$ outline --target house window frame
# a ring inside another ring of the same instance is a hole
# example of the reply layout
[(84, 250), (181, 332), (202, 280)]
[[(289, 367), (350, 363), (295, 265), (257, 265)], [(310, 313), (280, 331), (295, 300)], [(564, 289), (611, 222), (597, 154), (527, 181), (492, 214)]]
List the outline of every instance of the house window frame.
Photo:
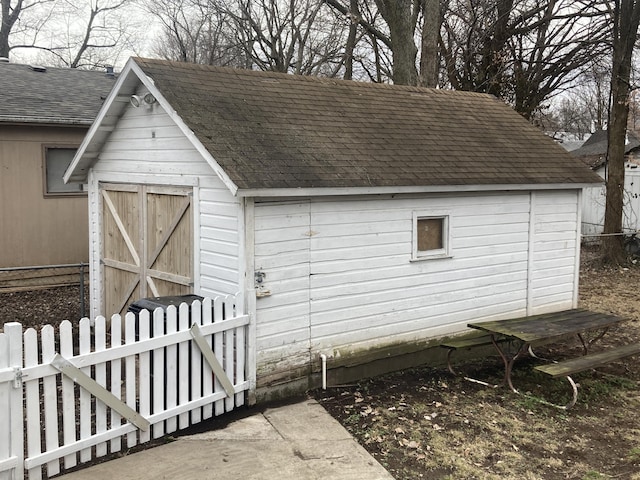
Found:
[(48, 178), (48, 152), (51, 150), (61, 149), (68, 150), (74, 150), (77, 152), (79, 145), (75, 144), (44, 144), (42, 147), (42, 178), (43, 196), (46, 198), (75, 197), (80, 197), (87, 196), (87, 192), (82, 187), (77, 191), (53, 192), (49, 191)]
[[(447, 211), (413, 211), (413, 217), (412, 240), (412, 252), (411, 261), (419, 261), (449, 258), (453, 257), (452, 250), (452, 237), (451, 239), (452, 224), (451, 213)], [(418, 224), (419, 220), (433, 220), (438, 219), (442, 220), (442, 242), (443, 248), (422, 251), (418, 250)]]

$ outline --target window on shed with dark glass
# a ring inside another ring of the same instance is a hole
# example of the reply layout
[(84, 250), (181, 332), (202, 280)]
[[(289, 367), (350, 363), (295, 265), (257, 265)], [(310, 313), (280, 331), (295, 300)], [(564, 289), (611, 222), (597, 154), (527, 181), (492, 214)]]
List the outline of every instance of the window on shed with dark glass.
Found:
[(448, 214), (442, 215), (421, 215), (414, 212), (414, 222), (413, 259), (445, 258), (450, 256), (450, 248), (449, 231), (450, 227)]
[(67, 168), (70, 164), (75, 154), (77, 149), (64, 147), (45, 147), (44, 172), (44, 189), (45, 195), (83, 195), (82, 184), (72, 183), (65, 184), (63, 180), (63, 176)]
[(418, 218), (417, 223), (417, 230), (418, 252), (426, 252), (434, 250), (440, 250), (444, 248), (444, 241), (443, 237), (444, 225), (444, 218)]

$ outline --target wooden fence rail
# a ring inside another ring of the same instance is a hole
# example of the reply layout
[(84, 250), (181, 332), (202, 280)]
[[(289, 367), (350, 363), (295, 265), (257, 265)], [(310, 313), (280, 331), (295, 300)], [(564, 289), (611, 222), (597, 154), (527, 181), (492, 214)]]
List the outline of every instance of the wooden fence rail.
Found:
[(246, 391), (250, 388), (251, 373), (246, 371), (246, 343), (249, 318), (243, 314), (241, 297), (229, 296), (159, 309), (109, 318), (83, 319), (76, 325), (64, 320), (57, 330), (48, 324), (39, 333), (33, 329), (24, 330), (19, 323), (7, 323), (0, 337), (0, 425), (11, 425), (0, 433), (0, 480), (21, 479), (27, 475), (30, 480), (46, 478), (78, 465), (137, 445), (190, 426), (243, 405)]

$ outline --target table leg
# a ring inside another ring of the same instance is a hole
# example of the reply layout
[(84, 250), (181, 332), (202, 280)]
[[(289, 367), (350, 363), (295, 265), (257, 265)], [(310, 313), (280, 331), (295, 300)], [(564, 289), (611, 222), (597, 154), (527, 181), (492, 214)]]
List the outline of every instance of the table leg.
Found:
[(493, 344), (503, 361), (505, 368), (505, 372), (504, 381), (513, 392), (518, 393), (517, 389), (513, 385), (511, 377), (514, 363), (521, 355), (529, 350), (530, 344), (525, 342), (521, 342), (515, 354), (509, 357), (505, 351), (496, 340), (496, 336), (492, 334), (491, 336)]
[(599, 332), (593, 339), (587, 340), (584, 338), (584, 334), (578, 333), (577, 335), (582, 344), (583, 348), (583, 355), (587, 355), (592, 344), (601, 339), (608, 331), (610, 327), (606, 327), (599, 331)]

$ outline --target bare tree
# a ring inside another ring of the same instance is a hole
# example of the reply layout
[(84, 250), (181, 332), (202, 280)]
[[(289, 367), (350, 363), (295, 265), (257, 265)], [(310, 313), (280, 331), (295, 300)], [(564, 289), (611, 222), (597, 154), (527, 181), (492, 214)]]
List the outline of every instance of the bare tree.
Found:
[[(510, 40), (513, 62), (514, 87), (512, 102), (516, 110), (529, 119), (545, 100), (575, 84), (576, 80), (582, 73), (606, 54), (608, 33), (604, 12), (598, 8), (598, 4), (588, 0), (581, 5), (573, 0), (570, 5), (560, 1), (550, 1), (541, 9), (529, 18), (530, 21), (516, 28), (516, 41)], [(523, 34), (518, 34), (521, 29)]]
[(94, 67), (109, 62), (109, 57), (113, 50), (131, 43), (131, 36), (125, 16), (120, 13), (132, 0), (93, 0), (89, 2), (76, 2), (67, 0), (60, 13), (63, 17), (66, 28), (62, 36), (60, 30), (56, 32), (53, 42), (62, 42), (44, 49), (56, 56), (67, 66), (71, 68), (86, 67)]
[[(329, 7), (352, 19), (352, 30), (359, 26), (363, 32), (362, 41), (368, 40), (379, 75), (369, 75), (374, 82), (390, 76), (395, 84), (404, 84), (430, 86), (437, 86), (439, 68), (438, 45), (439, 32), (441, 21), (440, 0), (377, 0), (373, 2), (366, 0), (323, 0)], [(389, 68), (384, 65), (388, 62), (382, 62), (382, 56), (389, 56), (391, 60)], [(378, 23), (379, 16), (384, 20), (383, 24)], [(369, 12), (368, 17), (362, 12)], [(372, 2), (375, 6), (375, 10), (372, 9)], [(348, 43), (347, 50), (352, 46)], [(416, 43), (418, 37), (420, 42)], [(420, 56), (418, 63), (418, 52)]]
[(529, 119), (544, 100), (570, 86), (585, 67), (605, 53), (608, 32), (605, 15), (599, 0), (529, 0), (518, 2), (511, 0), (481, 0), (470, 4), (465, 1), (452, 0), (444, 17), (441, 41), (441, 52), (449, 82), (455, 88), (489, 93), (512, 103), (517, 111)]
[[(586, 135), (591, 133), (592, 121), (590, 114), (589, 107), (579, 96), (573, 94), (562, 98), (557, 104), (547, 115), (542, 116), (544, 122), (539, 122), (546, 132), (563, 133), (573, 134), (577, 140), (584, 140)], [(536, 115), (536, 123), (538, 123), (539, 115)], [(553, 135), (555, 139), (557, 135)]]
[(608, 149), (607, 153), (608, 171), (606, 187), (607, 192), (606, 199), (603, 252), (603, 258), (607, 263), (620, 264), (626, 261), (622, 233), (622, 221), (625, 178), (624, 156), (625, 150), (625, 140), (629, 107), (631, 71), (631, 62), (640, 22), (640, 1), (630, 0), (616, 0), (610, 3), (613, 23), (612, 42), (611, 106), (608, 129)]
[(356, 46), (358, 42), (358, 18), (360, 18), (360, 10), (358, 4), (358, 0), (350, 0), (348, 15), (344, 15), (349, 19), (349, 32), (345, 46), (343, 61), (345, 72), (343, 78), (349, 80), (353, 79), (353, 72), (354, 54)]
[(23, 0), (18, 0), (12, 5), (12, 0), (0, 0), (1, 23), (0, 24), (0, 57), (9, 57), (10, 47), (9, 40), (9, 36), (21, 13), (23, 6)]
[(336, 76), (343, 63), (343, 47), (348, 30), (346, 22), (338, 22), (323, 9), (323, 2), (319, 0), (238, 0), (234, 2), (228, 2), (227, 10), (235, 21), (235, 31), (238, 43), (243, 46), (246, 55), (258, 69), (295, 73), (293, 74)]
[[(349, 32), (354, 34), (353, 42), (347, 41), (345, 48), (345, 57), (351, 51), (355, 51), (359, 46), (362, 50), (362, 54), (358, 56), (357, 60), (364, 73), (364, 77), (371, 81), (379, 83), (389, 80), (393, 75), (393, 58), (391, 41), (386, 23), (382, 20), (375, 3), (369, 0), (322, 0), (326, 5), (339, 14), (349, 19)], [(356, 55), (352, 58), (356, 63)], [(352, 78), (351, 75), (344, 78)]]
[(245, 56), (243, 46), (237, 44), (233, 27), (233, 18), (220, 2), (203, 2), (199, 0), (150, 0), (145, 3), (145, 8), (159, 20), (162, 26), (161, 36), (155, 40), (155, 54), (170, 60), (225, 66), (246, 67), (250, 64)]
[(570, 91), (572, 96), (585, 112), (586, 117), (588, 118), (591, 130), (604, 130), (607, 126), (609, 106), (610, 75), (611, 69), (610, 63), (601, 61), (596, 61), (580, 76), (577, 82), (577, 86)]
[(30, 44), (25, 44), (24, 42), (14, 45), (9, 41), (12, 35), (21, 37), (25, 34), (40, 30), (42, 24), (46, 22), (50, 16), (50, 12), (48, 13), (41, 9), (42, 13), (32, 18), (25, 18), (29, 11), (36, 10), (55, 1), (53, 0), (40, 0), (27, 3), (23, 0), (0, 0), (0, 57), (9, 57), (11, 51), (15, 48), (23, 48), (33, 46)]
[[(156, 44), (156, 53), (164, 57), (177, 60), (302, 74), (335, 76), (344, 69), (345, 59), (344, 43), (349, 31), (347, 18), (338, 18), (333, 11), (326, 9), (320, 0), (148, 0), (146, 5), (148, 10), (161, 20), (163, 31), (161, 41)], [(355, 43), (351, 52), (350, 69), (355, 57)]]
[(101, 66), (105, 64), (112, 64), (121, 50), (133, 44), (134, 29), (124, 12), (125, 7), (129, 6), (133, 0), (92, 0), (88, 2), (79, 0), (40, 0), (27, 4), (19, 0), (11, 7), (12, 0), (1, 0), (3, 19), (1, 36), (5, 45), (0, 46), (8, 56), (9, 51), (20, 49), (27, 49), (40, 52), (39, 56), (46, 64), (63, 65), (71, 68)]

